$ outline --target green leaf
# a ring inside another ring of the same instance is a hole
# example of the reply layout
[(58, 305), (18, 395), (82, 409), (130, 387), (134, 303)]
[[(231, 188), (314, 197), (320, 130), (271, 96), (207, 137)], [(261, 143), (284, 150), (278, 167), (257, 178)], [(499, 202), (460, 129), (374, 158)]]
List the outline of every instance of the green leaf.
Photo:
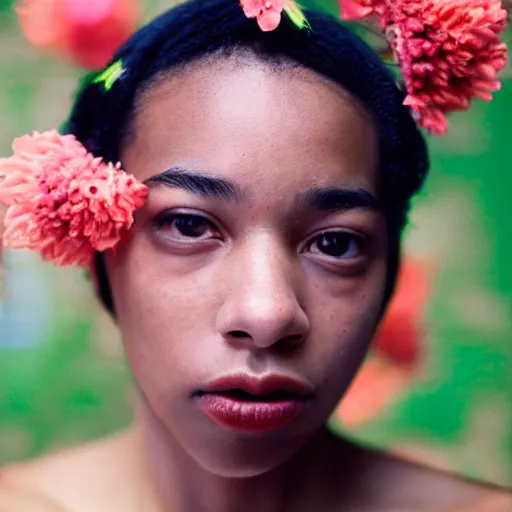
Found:
[(292, 0), (287, 0), (285, 5), (284, 10), (286, 14), (290, 20), (295, 26), (301, 30), (305, 28), (311, 29), (311, 28), (305, 16), (301, 7)]
[(124, 69), (123, 64), (121, 59), (119, 59), (106, 69), (97, 76), (93, 81), (94, 84), (103, 83), (106, 91), (109, 91), (117, 80), (124, 74), (126, 70)]

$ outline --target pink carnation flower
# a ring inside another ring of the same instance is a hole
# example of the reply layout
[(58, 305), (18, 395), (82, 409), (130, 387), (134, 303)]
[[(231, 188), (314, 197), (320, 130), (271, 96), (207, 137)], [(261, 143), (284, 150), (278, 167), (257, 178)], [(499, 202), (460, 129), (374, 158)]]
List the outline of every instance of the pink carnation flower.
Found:
[(262, 31), (271, 31), (276, 29), (280, 23), (282, 12), (285, 6), (285, 0), (240, 0), (244, 13), (249, 18), (256, 18), (258, 24)]
[(501, 6), (501, 0), (340, 0), (343, 18), (353, 20), (375, 15), (385, 29), (395, 55), (400, 64), (408, 95), (404, 103), (412, 108), (420, 126), (434, 134), (441, 135), (447, 130), (446, 114), (454, 111), (467, 109), (475, 97), (491, 101), (493, 92), (499, 90), (501, 86), (496, 74), (507, 64), (507, 48), (498, 35), (506, 28), (507, 14)]
[(95, 252), (113, 248), (133, 223), (133, 212), (144, 204), (147, 193), (147, 187), (128, 174), (122, 171), (119, 166), (107, 165), (99, 158), (94, 158), (73, 135), (62, 136), (53, 131), (21, 137), (13, 142), (14, 155), (9, 158), (0, 160), (0, 201), (8, 206), (4, 221), (3, 245), (8, 248), (38, 250), (44, 260), (53, 260), (58, 266), (71, 265), (88, 267)]

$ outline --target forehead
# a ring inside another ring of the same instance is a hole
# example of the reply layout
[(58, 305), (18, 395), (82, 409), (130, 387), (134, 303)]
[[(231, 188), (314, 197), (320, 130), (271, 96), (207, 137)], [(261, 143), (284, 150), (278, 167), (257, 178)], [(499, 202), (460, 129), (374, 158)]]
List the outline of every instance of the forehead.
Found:
[(365, 188), (378, 195), (377, 166), (377, 139), (373, 122), (364, 109), (338, 86), (306, 69), (288, 67), (280, 68), (252, 59), (222, 59), (197, 63), (159, 80), (138, 99), (130, 138), (122, 151), (122, 160), (126, 170), (143, 180), (174, 166), (206, 170), (210, 173), (234, 181), (247, 188), (256, 187), (265, 194), (281, 189), (304, 189), (317, 186), (341, 185)]

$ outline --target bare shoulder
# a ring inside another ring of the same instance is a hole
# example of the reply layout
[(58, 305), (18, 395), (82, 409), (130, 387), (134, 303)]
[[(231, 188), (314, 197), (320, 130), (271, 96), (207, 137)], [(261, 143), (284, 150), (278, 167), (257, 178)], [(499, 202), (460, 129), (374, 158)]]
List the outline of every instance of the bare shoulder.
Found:
[(119, 489), (126, 486), (126, 473), (122, 470), (128, 466), (124, 460), (128, 455), (127, 451), (129, 444), (126, 434), (53, 454), (36, 460), (13, 465), (0, 469), (0, 511), (5, 512), (55, 512), (71, 512), (100, 511), (105, 503), (115, 503), (114, 494), (119, 496)]
[(0, 473), (0, 510), (3, 512), (69, 512), (58, 504), (54, 502), (51, 498), (33, 489), (28, 489), (21, 485), (14, 483), (2, 482), (2, 473)]
[(512, 511), (512, 492), (494, 491), (484, 493), (486, 494), (481, 497), (476, 499), (460, 507), (448, 509), (442, 512), (508, 512)]
[(418, 510), (423, 510), (431, 512), (512, 512), (512, 495), (489, 485), (474, 481), (467, 480), (459, 476), (447, 473), (398, 459), (393, 459), (388, 463), (391, 475), (395, 472), (396, 481), (402, 482), (402, 492), (407, 501), (418, 505)]
[(356, 503), (364, 503), (368, 510), (390, 511), (403, 510), (409, 511), (442, 512), (512, 512), (512, 493), (477, 482), (466, 480), (460, 477), (413, 463), (406, 460), (361, 447), (353, 447), (351, 454), (352, 464), (357, 470), (358, 477), (353, 479), (353, 486), (357, 499)]

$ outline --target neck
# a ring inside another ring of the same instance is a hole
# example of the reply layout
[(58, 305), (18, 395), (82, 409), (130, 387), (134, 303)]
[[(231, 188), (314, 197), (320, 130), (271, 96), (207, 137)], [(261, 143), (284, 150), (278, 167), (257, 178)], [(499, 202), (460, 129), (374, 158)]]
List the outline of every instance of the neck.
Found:
[(140, 409), (138, 420), (141, 451), (145, 461), (140, 468), (145, 468), (146, 478), (161, 504), (159, 508), (163, 512), (200, 511), (219, 512), (252, 511), (278, 512), (302, 510), (311, 510), (311, 506), (330, 499), (340, 479), (339, 461), (347, 461), (340, 451), (340, 444), (344, 446), (343, 451), (350, 450), (346, 444), (333, 439), (326, 430), (322, 430), (302, 447), (289, 461), (277, 468), (259, 476), (247, 478), (227, 478), (216, 475), (199, 466), (181, 447), (143, 403)]

